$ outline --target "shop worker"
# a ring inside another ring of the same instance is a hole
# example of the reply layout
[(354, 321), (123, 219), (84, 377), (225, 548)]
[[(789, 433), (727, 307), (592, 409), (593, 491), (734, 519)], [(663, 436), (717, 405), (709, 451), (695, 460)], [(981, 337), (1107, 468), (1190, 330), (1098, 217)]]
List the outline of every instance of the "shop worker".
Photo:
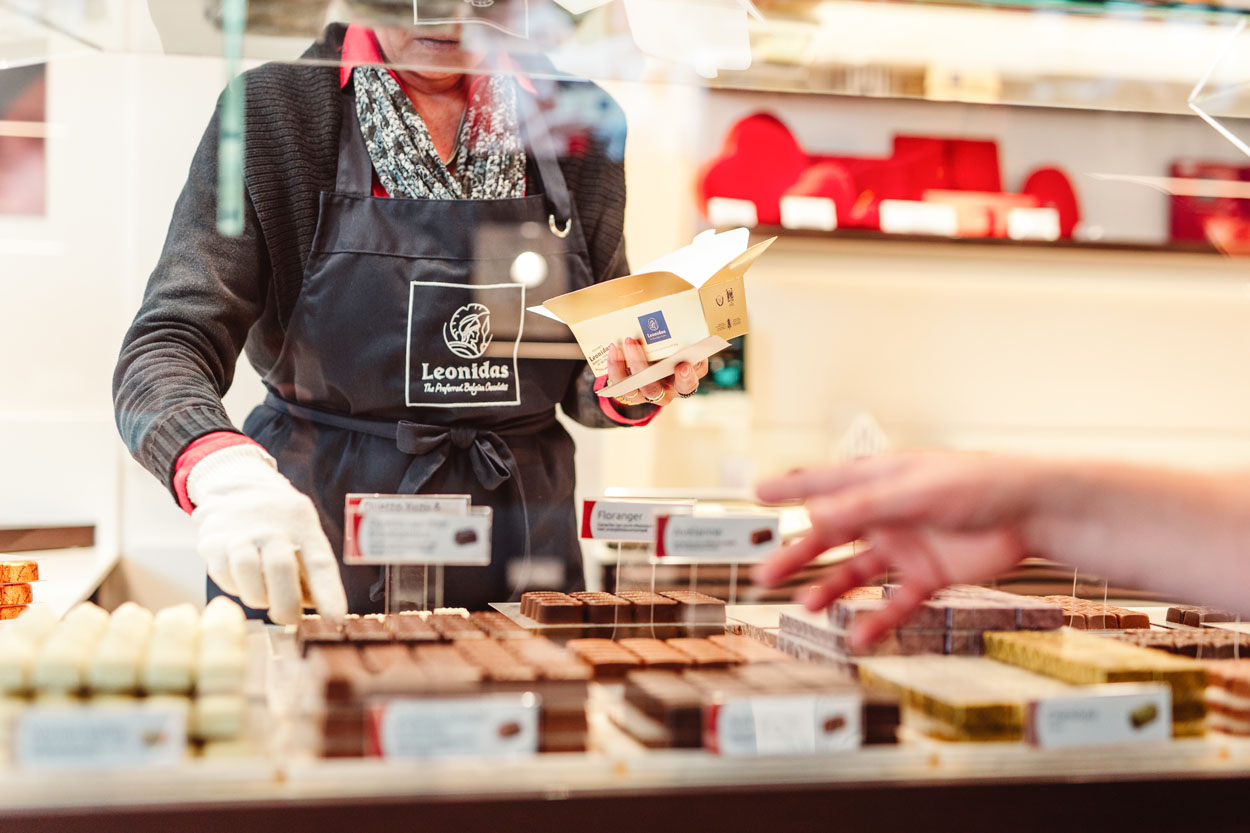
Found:
[[(459, 24), (380, 29), (334, 25), (305, 53), (306, 65), (264, 65), (246, 74), (245, 229), (241, 237), (222, 237), (215, 231), (218, 116), (208, 126), (175, 209), (165, 247), (122, 348), (113, 386), (120, 434), (138, 460), (168, 486), (196, 523), (211, 596), (224, 592), (281, 623), (294, 621), (308, 602), (331, 617), (382, 610), (380, 568), (341, 565), (345, 495), (352, 493), (465, 494), (493, 511), (493, 561), (489, 568), (448, 568), (445, 603), (477, 608), (512, 596), (508, 567), (528, 557), (560, 560), (570, 587), (581, 579), (574, 505), (574, 445), (556, 418), (556, 407), (585, 425), (644, 424), (661, 406), (695, 391), (707, 365), (680, 365), (673, 376), (614, 402), (594, 392), (647, 366), (641, 346), (631, 341), (612, 351), (609, 376), (596, 380), (583, 359), (512, 358), (528, 304), (628, 273), (624, 249), (623, 113), (593, 85), (532, 80), (505, 56), (472, 55), (462, 44)], [(238, 432), (221, 405), (243, 349), (269, 392)], [(545, 113), (573, 114), (585, 122), (552, 131)]]
[(845, 591), (890, 573), (901, 587), (882, 611), (857, 620), (851, 641), (858, 647), (868, 646), (916, 611), (930, 594), (953, 583), (982, 583), (1005, 573), (1027, 556), (1040, 556), (1122, 583), (1250, 614), (1246, 591), (1250, 586), (1250, 478), (1245, 473), (1203, 474), (1128, 464), (1040, 460), (989, 454), (932, 452), (888, 455), (841, 466), (797, 472), (759, 486), (759, 496), (769, 502), (804, 500), (812, 518), (812, 533), (755, 568), (754, 580), (775, 586), (826, 550), (861, 539), (868, 545), (854, 557), (831, 568), (818, 584), (805, 589), (802, 600), (813, 611), (829, 606)]

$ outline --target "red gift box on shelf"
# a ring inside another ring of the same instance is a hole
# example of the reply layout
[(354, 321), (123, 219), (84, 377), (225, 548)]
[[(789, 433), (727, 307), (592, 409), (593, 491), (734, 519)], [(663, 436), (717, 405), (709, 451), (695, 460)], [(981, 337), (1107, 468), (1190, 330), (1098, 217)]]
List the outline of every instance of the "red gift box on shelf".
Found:
[(889, 157), (870, 157), (807, 153), (783, 122), (772, 114), (757, 113), (740, 120), (730, 130), (719, 154), (703, 166), (697, 182), (701, 210), (713, 225), (738, 224), (754, 218), (757, 224), (816, 229), (852, 228), (955, 236), (1051, 239), (1070, 237), (1080, 217), (1075, 192), (1065, 174), (1052, 167), (1033, 172), (1020, 195), (1003, 192), (997, 144), (993, 140), (905, 135), (895, 136)]
[[(1226, 244), (1236, 246), (1236, 240), (1240, 235), (1237, 228), (1250, 219), (1250, 200), (1230, 195), (1234, 192), (1231, 188), (1228, 196), (1213, 195), (1209, 196), (1175, 195), (1171, 196), (1171, 215), (1170, 232), (1172, 241), (1211, 242), (1223, 251)], [(1238, 183), (1250, 181), (1250, 168), (1226, 163), (1195, 160), (1177, 160), (1170, 167), (1170, 175), (1175, 178)]]

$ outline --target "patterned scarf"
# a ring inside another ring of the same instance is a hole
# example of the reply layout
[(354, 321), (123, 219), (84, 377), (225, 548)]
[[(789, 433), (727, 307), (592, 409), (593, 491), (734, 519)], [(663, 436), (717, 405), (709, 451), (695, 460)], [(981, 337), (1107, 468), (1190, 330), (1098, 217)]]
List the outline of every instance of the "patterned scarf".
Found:
[(381, 183), (391, 197), (419, 199), (505, 199), (525, 196), (526, 154), (518, 128), (516, 81), (508, 76), (492, 76), (472, 85), (454, 156), (447, 164), (439, 156), (424, 121), (393, 76), (381, 66), (359, 66), (353, 69), (357, 111), (365, 144)]

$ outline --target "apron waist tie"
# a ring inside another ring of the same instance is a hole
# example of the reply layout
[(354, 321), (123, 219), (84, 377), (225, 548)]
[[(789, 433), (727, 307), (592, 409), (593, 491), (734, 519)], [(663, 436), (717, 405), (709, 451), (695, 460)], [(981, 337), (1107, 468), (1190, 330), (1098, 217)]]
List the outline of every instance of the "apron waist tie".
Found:
[(520, 471), (505, 437), (536, 434), (558, 423), (553, 410), (505, 422), (488, 429), (463, 426), (434, 426), (405, 421), (393, 421), (349, 416), (292, 403), (269, 392), (263, 403), (265, 407), (316, 424), (394, 440), (399, 451), (414, 456), (400, 484), (399, 491), (403, 494), (417, 494), (444, 465), (454, 449), (468, 452), (475, 477), (484, 488), (492, 492), (511, 479), (519, 497), (524, 525), (523, 554), (527, 559), (530, 554), (530, 535), (525, 492)]

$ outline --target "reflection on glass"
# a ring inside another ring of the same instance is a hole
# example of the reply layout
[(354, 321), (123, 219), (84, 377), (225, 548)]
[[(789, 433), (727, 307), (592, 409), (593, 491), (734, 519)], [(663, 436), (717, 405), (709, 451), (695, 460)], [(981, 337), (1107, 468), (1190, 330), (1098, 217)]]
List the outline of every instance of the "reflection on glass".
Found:
[(0, 214), (43, 215), (46, 209), (46, 67), (40, 64), (0, 70)]

